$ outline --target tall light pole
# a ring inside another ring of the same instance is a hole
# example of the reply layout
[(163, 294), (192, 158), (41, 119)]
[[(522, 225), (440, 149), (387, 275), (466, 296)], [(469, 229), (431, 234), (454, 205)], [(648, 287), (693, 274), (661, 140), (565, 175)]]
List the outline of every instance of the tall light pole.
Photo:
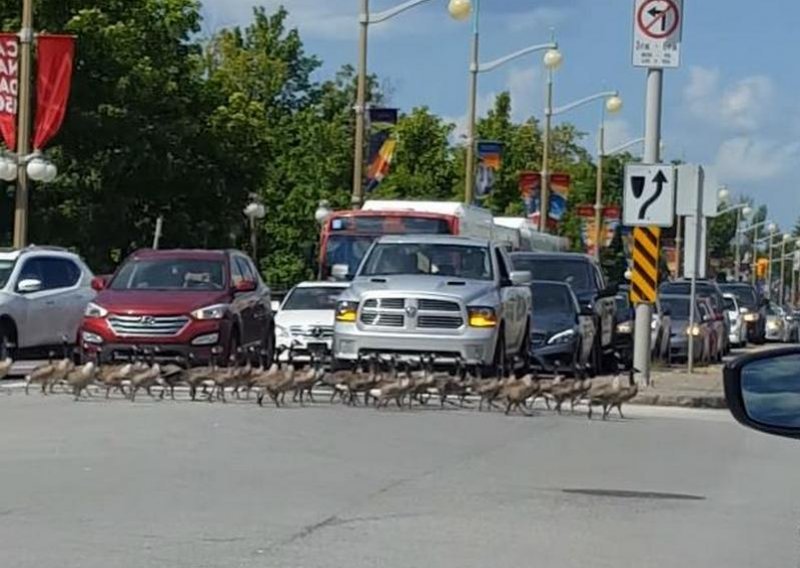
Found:
[(798, 269), (797, 265), (795, 261), (800, 253), (800, 238), (795, 243), (795, 250), (792, 256), (792, 279), (791, 300), (791, 304), (794, 309), (798, 308), (797, 307), (797, 283)]
[[(741, 249), (740, 232), (742, 217), (748, 218), (752, 212), (751, 207), (746, 203), (741, 203), (718, 211), (718, 215), (724, 215), (732, 212), (736, 212), (735, 237), (735, 257), (734, 278), (737, 283), (740, 279)], [(726, 188), (722, 188), (719, 193), (720, 200), (723, 202), (727, 200), (730, 194)]]
[(595, 257), (599, 262), (600, 256), (602, 233), (602, 224), (603, 220), (602, 215), (603, 204), (602, 200), (603, 186), (603, 167), (605, 152), (605, 116), (606, 110), (612, 113), (618, 112), (622, 107), (622, 99), (618, 96), (612, 96), (606, 100), (606, 103), (602, 106), (600, 123), (598, 135), (598, 149), (596, 179), (595, 220)]
[(772, 297), (772, 293), (771, 289), (772, 285), (772, 268), (773, 254), (774, 236), (777, 231), (777, 227), (774, 223), (768, 226), (769, 238), (769, 261), (767, 269), (767, 296), (771, 301)]
[[(545, 55), (545, 65), (548, 69), (548, 92), (545, 113), (546, 118), (543, 141), (543, 158), (541, 178), (540, 223), (540, 232), (547, 232), (547, 220), (549, 216), (549, 180), (550, 176), (549, 167), (550, 134), (552, 117), (562, 114), (595, 101), (605, 99), (604, 112), (615, 113), (622, 109), (623, 103), (618, 91), (604, 91), (583, 98), (557, 108), (553, 108), (552, 91), (552, 71), (561, 64), (561, 55), (559, 51), (549, 50)], [(600, 199), (602, 199), (602, 190), (600, 186)], [(598, 154), (602, 154), (603, 150), (599, 148)], [(605, 133), (601, 132), (601, 139)], [(602, 179), (598, 182), (602, 185)], [(603, 114), (602, 125), (605, 114)], [(597, 208), (597, 197), (595, 205)], [(602, 209), (602, 200), (600, 205)]]
[[(379, 13), (371, 14), (369, 7), (369, 0), (360, 0), (358, 70), (355, 111), (356, 115), (353, 178), (353, 183), (351, 201), (352, 207), (359, 207), (363, 204), (364, 196), (364, 164), (367, 82), (368, 52), (368, 43), (369, 25), (384, 22), (400, 14), (417, 6), (432, 0), (409, 0)], [(470, 6), (470, 0), (450, 0), (449, 10), (452, 16), (458, 18), (465, 11), (469, 16)]]
[(765, 239), (759, 239), (758, 235), (759, 231), (759, 228), (765, 225), (772, 224), (770, 220), (765, 220), (742, 229), (742, 233), (745, 233), (751, 230), (753, 231), (752, 246), (751, 273), (751, 282), (754, 287), (757, 283), (757, 269), (758, 254), (757, 245), (767, 240)]
[(550, 176), (549, 167), (550, 139), (550, 133), (552, 124), (553, 106), (553, 72), (559, 68), (563, 61), (563, 57), (560, 52), (553, 50), (547, 52), (544, 57), (544, 63), (547, 75), (545, 116), (545, 125), (543, 135), (543, 140), (542, 163), (540, 185), (540, 211), (539, 230), (543, 233), (547, 233), (547, 223), (549, 215), (549, 180)]
[(243, 213), (249, 220), (250, 238), (250, 243), (253, 260), (259, 270), (258, 249), (258, 222), (264, 219), (266, 215), (266, 211), (264, 206), (257, 195), (251, 193), (251, 202), (244, 208)]
[[(33, 26), (33, 0), (23, 0), (21, 27), (19, 38), (20, 43), (19, 56), (18, 116), (17, 145), (16, 151), (19, 156), (27, 156), (30, 151), (32, 72), (33, 44), (34, 39)], [(27, 167), (21, 162), (18, 167), (16, 188), (13, 244), (15, 248), (21, 248), (27, 245), (28, 241), (29, 189)]]
[(781, 246), (781, 259), (780, 280), (779, 297), (780, 305), (783, 306), (785, 299), (785, 274), (786, 252), (786, 247), (787, 243), (792, 239), (791, 235), (787, 233), (783, 235)]

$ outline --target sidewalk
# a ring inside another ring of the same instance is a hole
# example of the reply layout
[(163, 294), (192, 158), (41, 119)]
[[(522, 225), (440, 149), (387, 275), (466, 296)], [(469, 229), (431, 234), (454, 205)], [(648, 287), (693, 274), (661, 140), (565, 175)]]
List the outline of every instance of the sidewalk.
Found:
[(654, 370), (651, 374), (651, 386), (642, 388), (639, 394), (631, 403), (636, 404), (662, 406), (674, 406), (690, 408), (709, 408), (718, 409), (727, 408), (724, 394), (721, 365), (697, 368), (691, 376), (685, 369), (661, 370)]

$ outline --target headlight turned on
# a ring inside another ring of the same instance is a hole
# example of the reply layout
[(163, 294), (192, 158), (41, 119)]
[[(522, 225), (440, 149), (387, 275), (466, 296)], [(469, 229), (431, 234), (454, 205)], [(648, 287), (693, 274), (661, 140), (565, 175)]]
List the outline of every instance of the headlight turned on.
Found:
[(215, 305), (207, 306), (196, 310), (191, 313), (192, 317), (197, 320), (220, 320), (224, 318), (228, 310), (228, 304), (217, 304)]
[(699, 325), (695, 324), (695, 325), (686, 328), (686, 334), (689, 335), (696, 337), (701, 335), (701, 329)]
[(633, 330), (633, 322), (623, 322), (616, 325), (616, 332), (620, 334), (631, 334)]
[(470, 327), (483, 328), (495, 327), (497, 324), (497, 318), (495, 310), (489, 307), (472, 307), (468, 309), (469, 317), (469, 323)]
[(337, 304), (336, 315), (336, 320), (340, 322), (351, 323), (356, 321), (359, 302), (351, 301), (342, 301)]
[(744, 321), (749, 322), (755, 322), (759, 320), (759, 314), (757, 313), (749, 312), (744, 314)]

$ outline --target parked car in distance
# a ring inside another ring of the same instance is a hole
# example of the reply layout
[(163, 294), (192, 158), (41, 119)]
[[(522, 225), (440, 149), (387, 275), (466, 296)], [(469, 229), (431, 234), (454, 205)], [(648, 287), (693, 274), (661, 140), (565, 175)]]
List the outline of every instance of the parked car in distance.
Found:
[[(632, 359), (633, 333), (635, 325), (635, 309), (630, 302), (630, 286), (619, 286), (619, 292), (615, 297), (617, 304), (617, 316), (616, 337), (617, 350), (623, 362), (629, 363)], [(658, 298), (652, 312), (650, 328), (651, 332), (651, 357), (669, 363), (671, 359), (669, 347), (671, 332), (671, 319), (669, 307), (664, 308)]]
[(732, 294), (736, 297), (747, 331), (747, 341), (758, 344), (762, 344), (765, 340), (766, 330), (766, 309), (767, 303), (760, 296), (755, 287), (750, 284), (744, 283), (723, 283), (718, 286), (723, 292)]
[[(718, 322), (716, 326), (717, 334), (722, 337), (721, 346), (722, 354), (727, 354), (730, 349), (728, 342), (728, 337), (730, 333), (730, 323), (723, 307), (723, 301), (722, 292), (717, 282), (710, 280), (696, 280), (696, 295), (709, 298), (713, 315), (712, 319)], [(659, 288), (659, 292), (663, 294), (675, 294), (687, 296), (691, 294), (691, 281), (684, 279), (662, 283)]]
[[(344, 291), (337, 304), (334, 340), (334, 356), (338, 361), (351, 362), (371, 353), (392, 354), (414, 358), (431, 355), (446, 364), (459, 358), (469, 365), (481, 366), (493, 372), (501, 372), (515, 362), (521, 369), (528, 367), (531, 311), (530, 273), (512, 270), (507, 254), (502, 248), (488, 240), (439, 235), (382, 236), (372, 244), (348, 289)], [(335, 266), (332, 273), (344, 274), (348, 266)]]
[(748, 313), (746, 309), (740, 307), (739, 302), (736, 295), (732, 293), (724, 293), (723, 298), (723, 304), (731, 324), (729, 339), (730, 344), (734, 347), (745, 347), (747, 343), (748, 332), (746, 323), (744, 320), (745, 313)]
[(34, 351), (40, 356), (42, 351), (66, 342), (71, 345), (75, 343), (85, 307), (96, 295), (91, 285), (93, 274), (79, 256), (64, 249), (39, 246), (30, 246), (22, 249), (0, 251), (0, 343), (15, 347), (15, 356)]
[(662, 306), (670, 311), (671, 317), (671, 334), (670, 347), (672, 360), (688, 360), (688, 353), (689, 341), (693, 341), (693, 360), (698, 361), (706, 360), (706, 354), (710, 340), (711, 328), (708, 322), (703, 322), (701, 314), (703, 313), (701, 302), (696, 301), (696, 312), (697, 320), (690, 329), (690, 295), (670, 295), (664, 294), (659, 297)]
[(340, 294), (349, 287), (349, 283), (312, 281), (298, 284), (289, 291), (275, 314), (276, 347), (282, 349), (280, 360), (288, 360), (290, 354), (288, 350), (292, 348), (292, 359), (306, 361), (312, 353), (329, 353), (332, 348), (336, 305)]
[(580, 306), (576, 297), (570, 286), (564, 283), (535, 281), (530, 285), (532, 298), (531, 364), (547, 372), (567, 372), (575, 376), (582, 376), (588, 361), (596, 333), (593, 321), (594, 312), (585, 306)]
[(797, 343), (800, 339), (800, 322), (790, 306), (784, 305), (781, 309), (783, 310), (786, 333), (786, 343)]
[(783, 308), (771, 302), (767, 307), (766, 311), (767, 315), (766, 320), (766, 341), (789, 343), (789, 323), (786, 319), (786, 313)]
[(572, 288), (581, 306), (591, 309), (595, 314), (594, 324), (598, 331), (590, 358), (590, 365), (595, 373), (602, 371), (604, 359), (616, 362), (615, 356), (616, 298), (618, 287), (607, 284), (601, 268), (594, 258), (588, 255), (573, 253), (541, 253), (520, 252), (511, 254), (514, 270), (530, 272), (534, 280), (568, 283)]
[(134, 347), (147, 348), (162, 358), (188, 358), (190, 354), (200, 361), (209, 361), (214, 347), (221, 348), (221, 362), (227, 362), (243, 348), (251, 347), (266, 351), (266, 357), (271, 359), (274, 348), (274, 324), (270, 301), (270, 290), (262, 281), (251, 259), (241, 252), (234, 250), (141, 250), (129, 256), (110, 279), (95, 279), (92, 284), (99, 292), (95, 300), (86, 306), (80, 336), (82, 352), (87, 357), (98, 357), (105, 360), (128, 356)]

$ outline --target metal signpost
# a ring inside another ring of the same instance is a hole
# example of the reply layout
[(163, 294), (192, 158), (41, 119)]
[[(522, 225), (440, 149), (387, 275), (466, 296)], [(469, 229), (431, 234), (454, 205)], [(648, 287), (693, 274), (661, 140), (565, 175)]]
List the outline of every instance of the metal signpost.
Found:
[[(676, 68), (680, 62), (680, 46), (683, 17), (682, 0), (634, 0), (632, 58), (634, 66), (647, 68), (647, 83), (645, 121), (645, 144), (643, 162), (654, 166), (661, 162), (660, 155), (663, 79), (663, 68)], [(666, 193), (674, 193), (674, 178), (664, 168), (657, 171), (639, 172), (646, 175), (626, 175), (626, 185), (630, 183), (629, 190), (638, 208), (628, 206), (631, 196), (627, 196), (625, 211), (626, 224), (633, 216), (641, 222), (648, 221), (672, 207), (667, 201), (667, 208), (660, 205), (666, 197), (661, 197)], [(646, 384), (650, 383), (650, 335), (653, 304), (641, 301), (636, 307), (633, 368), (642, 375)], [(665, 226), (672, 226), (673, 221), (671, 217)]]

